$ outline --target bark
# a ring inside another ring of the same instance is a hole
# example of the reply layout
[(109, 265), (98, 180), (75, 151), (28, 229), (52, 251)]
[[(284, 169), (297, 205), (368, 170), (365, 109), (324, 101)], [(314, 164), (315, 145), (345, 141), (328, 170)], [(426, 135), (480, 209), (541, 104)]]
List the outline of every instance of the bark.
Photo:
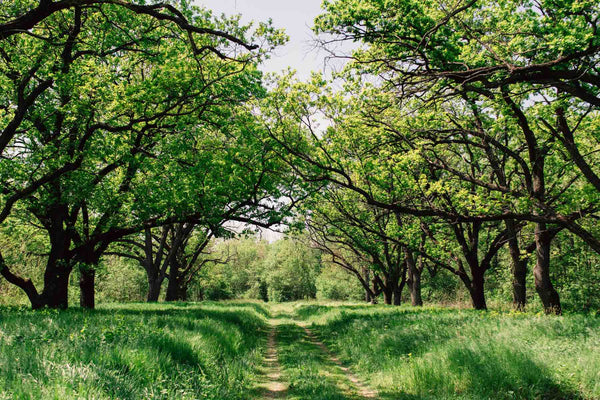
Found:
[(470, 289), (470, 293), (473, 307), (478, 310), (486, 310), (487, 306), (485, 297), (484, 278), (484, 272), (478, 269), (476, 270), (472, 270), (472, 276)]
[(166, 297), (165, 301), (183, 301), (187, 300), (187, 286), (185, 281), (185, 277), (181, 275), (181, 270), (179, 266), (176, 262), (172, 262), (170, 268), (168, 279), (168, 283)]
[(368, 302), (372, 302), (372, 293), (369, 287), (368, 287), (370, 280), (370, 270), (367, 268), (363, 268), (363, 274), (365, 277), (364, 282), (366, 282), (367, 287), (364, 287), (365, 291), (365, 301)]
[(372, 287), (371, 294), (372, 292), (371, 299), (371, 304), (378, 304), (378, 297), (381, 293), (381, 289), (378, 285), (377, 281), (374, 276), (371, 283)]
[(383, 289), (384, 300), (384, 304), (389, 305), (391, 305), (393, 300), (393, 290), (387, 284)]
[(402, 293), (407, 281), (407, 272), (406, 268), (403, 268), (403, 269), (400, 282), (396, 285), (394, 289), (393, 300), (393, 304), (397, 306), (401, 305), (401, 301)]
[(39, 295), (31, 280), (20, 277), (12, 273), (0, 256), (0, 273), (10, 282), (21, 288), (27, 295), (31, 303), (32, 309), (39, 309), (44, 307), (64, 309), (68, 308), (68, 286), (70, 274), (72, 270), (72, 263), (70, 257), (69, 250), (71, 239), (65, 227), (65, 223), (67, 215), (67, 208), (63, 205), (56, 205), (44, 211), (48, 212), (42, 216), (42, 220), (48, 233), (50, 241), (50, 252), (46, 264), (44, 275), (44, 289)]
[(417, 269), (415, 269), (412, 273), (410, 280), (410, 284), (411, 302), (412, 306), (416, 306), (418, 307), (423, 305), (421, 286), (421, 280), (422, 272)]
[(80, 290), (80, 305), (82, 308), (93, 309), (95, 308), (95, 268), (82, 268), (80, 271), (80, 278), (79, 282)]
[(396, 305), (396, 297), (399, 301), (399, 296), (395, 295), (399, 289), (400, 283), (400, 271), (395, 268), (389, 273), (384, 276), (383, 288), (384, 298), (384, 303), (389, 305), (393, 304)]
[(71, 242), (70, 238), (65, 229), (65, 223), (67, 215), (67, 208), (61, 204), (49, 210), (48, 227), (48, 231), (51, 247), (49, 256), (47, 262), (44, 277), (44, 289), (40, 296), (41, 298), (40, 306), (43, 307), (66, 309), (68, 306), (68, 286), (70, 274), (72, 270), (72, 264), (69, 255), (69, 249)]
[(558, 292), (553, 287), (550, 277), (550, 256), (551, 244), (553, 236), (548, 231), (545, 223), (538, 223), (535, 228), (536, 256), (536, 263), (534, 271), (535, 288), (542, 302), (544, 309), (547, 314), (555, 314), (560, 315), (562, 312), (560, 300)]
[(162, 278), (158, 277), (152, 277), (148, 274), (148, 289), (147, 302), (156, 302), (159, 300), (160, 292), (163, 280)]
[(421, 292), (421, 279), (422, 271), (418, 268), (413, 255), (410, 251), (405, 251), (406, 262), (407, 266), (408, 279), (407, 282), (409, 286), (410, 290), (411, 298), (411, 302), (412, 306), (422, 306), (423, 304)]
[(80, 295), (80, 305), (82, 308), (93, 309), (95, 308), (95, 284), (96, 268), (98, 264), (105, 247), (101, 247), (100, 251), (95, 251), (94, 246), (81, 246), (76, 251), (74, 257), (74, 261), (80, 263), (79, 271), (80, 273), (79, 281)]
[(468, 290), (471, 298), (473, 308), (480, 310), (486, 310), (487, 308), (485, 297), (484, 284), (484, 277), (485, 273), (489, 268), (491, 260), (498, 250), (499, 246), (494, 246), (494, 243), (498, 244), (503, 235), (497, 236), (481, 261), (479, 259), (479, 236), (481, 229), (481, 223), (472, 223), (469, 228), (465, 229), (460, 225), (453, 225), (455, 236), (461, 246), (464, 258), (468, 265), (471, 276), (470, 279), (460, 262), (459, 266), (459, 276), (464, 283)]
[(519, 244), (517, 236), (517, 231), (514, 220), (507, 220), (505, 223), (508, 234), (508, 247), (512, 263), (511, 267), (512, 277), (513, 301), (513, 306), (516, 310), (523, 311), (526, 305), (526, 286), (527, 264), (527, 258), (522, 259), (521, 257)]
[(44, 276), (44, 289), (40, 296), (40, 301), (36, 302), (36, 304), (32, 304), (33, 309), (44, 307), (62, 309), (68, 308), (68, 286), (70, 274), (72, 270), (67, 260), (63, 259), (55, 260), (49, 259), (46, 268)]
[(144, 269), (146, 270), (148, 283), (148, 289), (147, 302), (158, 302), (162, 285), (165, 278), (166, 269), (171, 258), (171, 254), (165, 254), (164, 250), (169, 232), (170, 232), (170, 228), (163, 227), (163, 230), (159, 245), (159, 248), (155, 255), (153, 251), (153, 241), (151, 229), (146, 229), (145, 232), (144, 246), (145, 257), (143, 263)]
[(41, 298), (31, 279), (23, 278), (13, 273), (6, 264), (1, 254), (0, 255), (0, 273), (8, 282), (17, 286), (23, 290), (26, 294), (31, 304), (33, 309), (37, 309), (43, 307), (43, 304), (41, 304)]
[[(542, 222), (538, 222), (535, 227), (536, 259), (536, 264), (534, 268), (534, 277), (536, 290), (542, 302), (546, 313), (562, 314), (559, 296), (552, 284), (550, 278), (550, 247), (553, 236), (548, 232), (546, 223)], [(546, 195), (545, 178), (544, 170), (545, 162), (546, 150), (542, 150), (538, 145), (535, 134), (530, 127), (526, 117), (522, 111), (514, 102), (505, 88), (502, 89), (504, 100), (514, 112), (518, 122), (522, 129), (527, 145), (530, 159), (532, 163), (531, 172), (532, 178), (531, 195), (541, 203), (544, 204)], [(559, 126), (561, 123), (561, 117), (559, 112)], [(573, 225), (568, 229), (573, 229)]]

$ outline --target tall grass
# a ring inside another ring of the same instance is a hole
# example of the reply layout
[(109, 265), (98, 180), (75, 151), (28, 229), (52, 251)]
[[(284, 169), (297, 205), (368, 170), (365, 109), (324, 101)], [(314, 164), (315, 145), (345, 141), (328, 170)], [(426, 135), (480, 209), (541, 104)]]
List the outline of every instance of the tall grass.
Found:
[(321, 338), (349, 365), (378, 389), (382, 398), (463, 399), (600, 399), (600, 318), (594, 315), (570, 315), (559, 317), (509, 312), (479, 312), (471, 310), (428, 308), (420, 309), (377, 306), (327, 306), (313, 305), (296, 305), (294, 312), (297, 318), (311, 322)]
[(292, 319), (312, 324), (312, 329), (356, 374), (378, 390), (381, 399), (600, 399), (600, 318), (593, 314), (552, 317), (530, 313), (498, 312), (480, 312), (464, 309), (395, 307), (324, 303), (300, 303), (266, 307), (258, 302), (257, 303), (141, 304), (104, 306), (97, 310), (37, 311), (15, 308), (0, 308), (0, 399), (246, 399), (261, 396), (256, 383), (264, 379), (263, 359), (266, 343), (267, 317), (278, 322), (279, 359), (283, 379), (289, 383), (288, 399), (356, 399), (356, 391), (347, 379), (307, 337)]
[(200, 305), (146, 305), (106, 306), (92, 312), (74, 309), (66, 311), (29, 311), (24, 309), (0, 308), (0, 399), (242, 399), (248, 397), (254, 382), (254, 374), (262, 360), (265, 337), (265, 310), (257, 304), (211, 303)]

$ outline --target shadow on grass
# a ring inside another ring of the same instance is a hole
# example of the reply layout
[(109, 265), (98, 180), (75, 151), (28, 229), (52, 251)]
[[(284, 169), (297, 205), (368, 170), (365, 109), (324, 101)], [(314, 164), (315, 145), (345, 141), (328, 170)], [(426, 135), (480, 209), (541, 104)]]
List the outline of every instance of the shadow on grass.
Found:
[(189, 343), (182, 340), (179, 340), (169, 335), (163, 334), (156, 334), (148, 337), (146, 343), (148, 346), (158, 352), (169, 356), (171, 360), (178, 364), (200, 369), (202, 372), (207, 371), (193, 347)]
[[(278, 326), (278, 340), (280, 347), (279, 357), (280, 363), (290, 381), (288, 394), (290, 399), (341, 400), (357, 400), (362, 398), (351, 385), (347, 377), (329, 360), (327, 355), (308, 338), (302, 328), (294, 324), (286, 324)], [(377, 400), (415, 400), (421, 397), (405, 393), (378, 391)]]
[[(492, 348), (475, 350), (468, 348), (455, 348), (448, 352), (448, 371), (460, 371), (460, 376), (469, 381), (469, 386), (467, 391), (482, 396), (489, 396), (489, 398), (532, 398), (548, 400), (573, 399), (583, 399), (580, 395), (569, 388), (562, 387), (552, 379), (552, 373), (546, 368), (536, 363), (525, 353), (512, 350), (502, 346), (498, 347), (492, 346)], [(435, 383), (429, 382), (428, 387)]]
[[(339, 335), (354, 335), (356, 331), (360, 337), (360, 332), (372, 332), (374, 336), (369, 339), (367, 357), (377, 358), (379, 354), (384, 354), (389, 357), (406, 357), (409, 353), (416, 356), (425, 353), (433, 347), (437, 347), (456, 337), (456, 333), (472, 321), (471, 315), (460, 316), (452, 315), (446, 312), (445, 315), (435, 314), (419, 314), (417, 318), (412, 318), (418, 314), (412, 311), (395, 313), (388, 318), (384, 315), (373, 313), (367, 314), (349, 311), (341, 313), (326, 324), (313, 326), (314, 330), (322, 341), (327, 344), (344, 359), (347, 349), (344, 343), (339, 344), (335, 341)], [(432, 323), (435, 318), (435, 327)]]
[[(417, 311), (400, 309), (389, 314), (387, 308), (382, 308), (383, 312), (360, 312), (367, 307), (355, 306), (341, 306), (342, 312), (333, 314), (331, 319), (313, 327), (321, 340), (327, 344), (347, 364), (361, 364), (362, 372), (387, 374), (385, 369), (403, 364), (412, 370), (404, 376), (412, 378), (411, 385), (418, 396), (394, 392), (390, 389), (380, 388), (378, 398), (384, 399), (439, 398), (538, 399), (551, 400), (584, 398), (567, 384), (558, 382), (549, 368), (534, 360), (534, 353), (527, 353), (528, 345), (500, 334), (496, 343), (487, 333), (487, 329), (481, 324), (489, 324), (490, 335), (498, 326), (494, 319), (480, 319), (480, 313), (476, 311), (437, 310)], [(297, 313), (305, 318), (325, 314), (332, 309), (328, 306), (310, 305), (298, 308)], [(563, 324), (559, 321), (551, 320), (548, 324)], [(505, 329), (519, 329), (518, 326)], [(535, 346), (528, 351), (535, 352)]]

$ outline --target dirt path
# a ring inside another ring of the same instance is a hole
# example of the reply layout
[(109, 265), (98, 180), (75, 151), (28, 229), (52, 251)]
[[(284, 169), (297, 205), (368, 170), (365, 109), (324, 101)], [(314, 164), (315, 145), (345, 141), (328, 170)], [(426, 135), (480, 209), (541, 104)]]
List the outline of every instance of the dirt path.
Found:
[(281, 369), (278, 360), (276, 336), (277, 338), (277, 329), (275, 325), (272, 326), (268, 336), (267, 351), (265, 359), (267, 380), (262, 386), (264, 393), (264, 399), (282, 399), (286, 397), (288, 386), (281, 379)]
[(308, 327), (299, 324), (300, 327), (303, 328), (306, 334), (313, 344), (320, 348), (330, 362), (334, 364), (342, 371), (349, 381), (351, 381), (360, 396), (366, 399), (377, 399), (377, 392), (367, 386), (346, 367), (342, 363), (327, 347), (324, 343), (320, 341)]

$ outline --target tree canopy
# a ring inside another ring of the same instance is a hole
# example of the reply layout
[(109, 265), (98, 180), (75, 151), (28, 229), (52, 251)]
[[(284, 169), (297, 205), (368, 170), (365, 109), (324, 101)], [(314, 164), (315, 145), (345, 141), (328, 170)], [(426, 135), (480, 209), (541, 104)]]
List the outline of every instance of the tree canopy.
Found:
[[(316, 73), (302, 82), (292, 72), (266, 78), (260, 65), (287, 37), (268, 22), (243, 26), (239, 17), (227, 18), (184, 2), (154, 3), (116, 0), (11, 1), (3, 3), (0, 23), (0, 230), (17, 238), (32, 232), (43, 263), (43, 282), (30, 280), (31, 271), (0, 252), (0, 274), (25, 292), (33, 307), (67, 307), (69, 280), (74, 270), (79, 276), (82, 307), (94, 307), (96, 272), (110, 256), (134, 260), (147, 273), (148, 301), (158, 301), (162, 282), (168, 280), (167, 300), (188, 299), (188, 289), (209, 271), (230, 271), (235, 278), (226, 284), (230, 293), (280, 301), (317, 296), (317, 279), (323, 268), (338, 267), (352, 275), (365, 290), (365, 300), (400, 304), (407, 286), (413, 306), (423, 305), (423, 286), (449, 291), (454, 278), (476, 309), (487, 309), (489, 289), (507, 284), (515, 309), (523, 310), (531, 299), (527, 288), (533, 286), (546, 313), (562, 313), (560, 290), (564, 281), (587, 281), (598, 274), (600, 201), (599, 70), (600, 39), (597, 30), (600, 9), (596, 1), (503, 1), (325, 0), (313, 27), (321, 46), (348, 61), (343, 69), (330, 75)], [(219, 249), (219, 241), (231, 238), (250, 225), (266, 228), (286, 225), (304, 232), (301, 239), (274, 245), (261, 265), (241, 262), (240, 271), (227, 270), (234, 262)], [(579, 248), (593, 266), (583, 274), (578, 257), (562, 257), (564, 242)], [(336, 54), (340, 41), (354, 43), (350, 54)]]

